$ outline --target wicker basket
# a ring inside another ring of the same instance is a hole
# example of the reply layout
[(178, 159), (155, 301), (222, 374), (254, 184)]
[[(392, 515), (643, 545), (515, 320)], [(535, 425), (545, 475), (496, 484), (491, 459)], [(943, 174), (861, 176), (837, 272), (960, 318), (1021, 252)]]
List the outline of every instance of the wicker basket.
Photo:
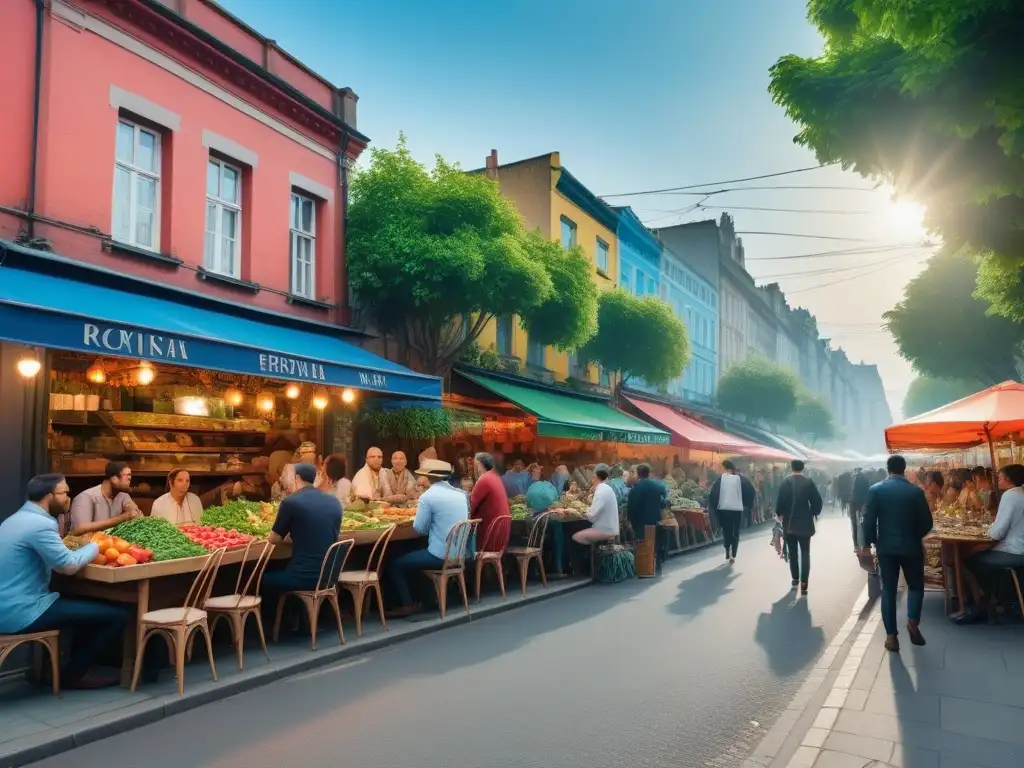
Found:
[(644, 531), (644, 538), (636, 540), (634, 554), (636, 577), (641, 578), (653, 578), (656, 574), (656, 559), (655, 554), (656, 526), (647, 525)]

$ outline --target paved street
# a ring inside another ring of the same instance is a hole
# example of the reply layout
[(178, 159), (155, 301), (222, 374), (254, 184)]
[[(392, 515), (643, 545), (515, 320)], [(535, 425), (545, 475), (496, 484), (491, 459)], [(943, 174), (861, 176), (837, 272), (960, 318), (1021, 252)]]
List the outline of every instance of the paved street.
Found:
[(810, 597), (798, 600), (790, 590), (788, 571), (769, 546), (769, 528), (745, 535), (735, 567), (724, 565), (719, 547), (674, 559), (661, 579), (593, 587), (520, 610), (464, 625), (211, 704), (43, 762), (37, 766), (187, 766), (210, 768), (312, 768), (357, 765), (402, 768), (476, 767), (481, 768), (619, 768), (625, 765), (728, 768), (739, 765), (794, 695), (804, 674), (847, 618), (866, 578), (852, 555), (847, 521), (833, 512), (825, 512), (814, 543)]

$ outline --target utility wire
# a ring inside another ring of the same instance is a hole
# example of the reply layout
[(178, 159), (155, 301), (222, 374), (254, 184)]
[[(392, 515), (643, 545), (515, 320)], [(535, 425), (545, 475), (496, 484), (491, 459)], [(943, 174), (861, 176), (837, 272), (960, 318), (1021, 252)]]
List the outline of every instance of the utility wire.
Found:
[(799, 238), (827, 240), (850, 242), (875, 243), (877, 241), (863, 238), (855, 238), (836, 236), (825, 236), (802, 233), (797, 233), (766, 231), (736, 231), (735, 235), (754, 236), (775, 236)]
[(877, 264), (887, 263), (892, 261), (893, 257), (890, 256), (883, 259), (853, 265), (844, 267), (825, 267), (813, 270), (803, 270), (785, 273), (765, 275), (755, 275), (756, 280), (774, 280), (786, 278), (798, 278), (832, 274), (851, 271), (873, 266)]
[(909, 243), (905, 244), (880, 245), (876, 247), (862, 247), (784, 256), (756, 257), (747, 257), (745, 261), (775, 261), (805, 259), (827, 258), (851, 255), (865, 255), (898, 250), (916, 249), (926, 247), (934, 247), (933, 243)]
[(725, 187), (713, 190), (695, 191), (688, 191), (681, 189), (677, 191), (630, 193), (635, 195), (648, 194), (685, 195), (691, 196), (714, 195), (737, 192), (777, 190), (803, 190), (828, 191), (876, 192), (876, 188), (845, 185), (753, 185), (742, 187)]
[(788, 296), (828, 287), (864, 277), (878, 272), (888, 267), (897, 260), (902, 259), (903, 254), (887, 261), (859, 274), (850, 276), (834, 281), (786, 292)]
[(859, 210), (820, 209), (777, 208), (773, 207), (745, 206), (719, 206), (698, 204), (700, 210), (735, 210), (813, 214), (834, 215), (868, 215), (873, 216), (884, 215), (881, 211)]
[(811, 171), (839, 164), (834, 162), (826, 164), (806, 167), (748, 177), (675, 187), (626, 193), (621, 193), (604, 195), (600, 197), (618, 197), (665, 193), (696, 189), (703, 187), (725, 184), (741, 183), (778, 177)]

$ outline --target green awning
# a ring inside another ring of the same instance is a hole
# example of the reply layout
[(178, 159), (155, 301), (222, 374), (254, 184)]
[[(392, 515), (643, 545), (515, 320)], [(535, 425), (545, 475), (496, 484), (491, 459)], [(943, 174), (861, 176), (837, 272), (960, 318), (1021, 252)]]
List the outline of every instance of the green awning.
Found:
[(605, 402), (518, 385), (496, 378), (460, 371), (460, 375), (509, 401), (537, 418), (537, 435), (543, 436), (593, 441), (664, 445), (670, 443), (670, 434), (610, 407)]

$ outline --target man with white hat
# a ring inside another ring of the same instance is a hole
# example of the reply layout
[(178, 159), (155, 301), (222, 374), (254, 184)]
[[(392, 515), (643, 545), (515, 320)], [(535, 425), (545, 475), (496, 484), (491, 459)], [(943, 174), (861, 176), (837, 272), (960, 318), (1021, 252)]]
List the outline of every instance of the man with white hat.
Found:
[(430, 486), (420, 497), (413, 527), (419, 534), (427, 536), (427, 545), (425, 549), (410, 551), (394, 559), (388, 568), (389, 577), (398, 597), (399, 606), (390, 614), (395, 617), (409, 616), (419, 611), (423, 607), (414, 600), (409, 583), (409, 577), (416, 572), (439, 569), (443, 566), (448, 534), (456, 524), (469, 518), (468, 496), (462, 491), (451, 486), (447, 481), (453, 470), (451, 464), (435, 459), (424, 459), (415, 474), (427, 479)]

